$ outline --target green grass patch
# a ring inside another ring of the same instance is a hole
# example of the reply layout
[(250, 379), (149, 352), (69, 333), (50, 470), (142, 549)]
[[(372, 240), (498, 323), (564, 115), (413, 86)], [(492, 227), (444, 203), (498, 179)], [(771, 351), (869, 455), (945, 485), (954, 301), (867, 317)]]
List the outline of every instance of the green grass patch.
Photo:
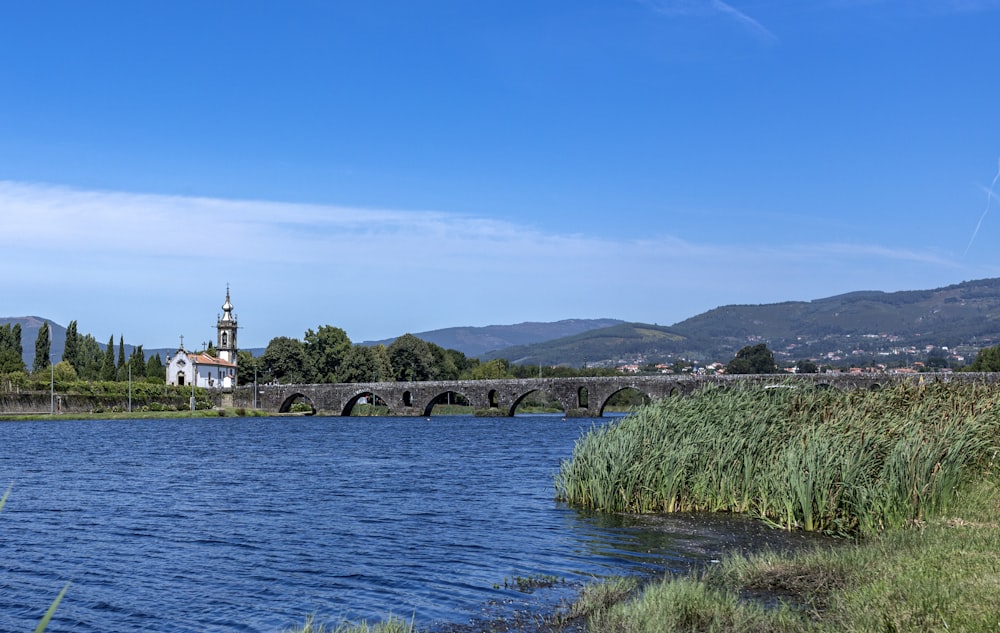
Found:
[(564, 461), (556, 477), (557, 497), (579, 506), (609, 512), (725, 511), (751, 514), (778, 526), (843, 535), (875, 534), (889, 528), (900, 527), (947, 510), (959, 488), (993, 469), (1000, 447), (1000, 390), (982, 385), (933, 384), (928, 386), (902, 385), (876, 392), (803, 389), (709, 388), (690, 397), (663, 399), (617, 422), (590, 430), (576, 443), (571, 460)]
[(701, 573), (654, 582), (635, 601), (618, 603), (589, 617), (588, 632), (668, 633), (678, 631), (829, 633), (848, 631), (859, 633), (961, 631), (968, 633), (985, 633), (1000, 630), (1000, 521), (1000, 487), (995, 476), (968, 487), (959, 494), (950, 513), (908, 528), (893, 529), (858, 541), (844, 541), (838, 545), (795, 554), (760, 553), (747, 556), (735, 555)]
[(1000, 473), (1000, 389), (985, 385), (899, 385), (879, 392), (791, 389), (710, 389), (692, 397), (661, 401), (611, 425), (590, 430), (576, 445), (572, 458), (563, 463), (556, 480), (559, 497), (582, 506), (615, 512), (730, 511), (756, 516), (776, 526), (824, 531), (848, 537), (803, 553), (735, 555), (697, 573), (648, 584), (638, 598), (599, 609), (589, 616), (587, 630), (600, 633), (696, 631), (758, 632), (828, 632), (965, 631), (973, 633), (1000, 630)]
[(154, 419), (240, 417), (262, 417), (272, 415), (265, 411), (234, 407), (221, 409), (208, 408), (194, 410), (163, 410), (159, 411), (149, 410), (91, 412), (85, 413), (31, 414), (18, 414), (0, 415), (0, 422), (7, 421), (23, 421), (40, 420), (44, 421), (63, 420), (122, 419)]

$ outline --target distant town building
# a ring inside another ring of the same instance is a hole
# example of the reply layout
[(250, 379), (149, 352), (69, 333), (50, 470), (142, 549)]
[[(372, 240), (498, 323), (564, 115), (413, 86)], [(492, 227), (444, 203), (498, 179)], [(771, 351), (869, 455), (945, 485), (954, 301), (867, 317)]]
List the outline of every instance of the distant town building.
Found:
[(180, 346), (175, 354), (166, 358), (166, 381), (168, 385), (184, 386), (194, 383), (196, 387), (229, 389), (235, 386), (237, 373), (237, 321), (234, 316), (228, 286), (225, 301), (222, 307), (223, 313), (217, 320), (217, 358), (203, 352), (197, 353), (185, 351), (182, 336)]

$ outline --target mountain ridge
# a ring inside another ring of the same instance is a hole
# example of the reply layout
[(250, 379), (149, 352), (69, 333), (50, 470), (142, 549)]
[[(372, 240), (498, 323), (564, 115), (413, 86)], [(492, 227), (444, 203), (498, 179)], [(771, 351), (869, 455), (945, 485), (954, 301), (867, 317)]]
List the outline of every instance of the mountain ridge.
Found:
[[(565, 365), (670, 362), (682, 359), (700, 362), (728, 362), (743, 345), (765, 342), (780, 360), (813, 359), (835, 362), (876, 362), (886, 356), (915, 359), (929, 346), (945, 349), (959, 358), (1000, 342), (1000, 278), (987, 278), (926, 290), (883, 291), (863, 290), (806, 301), (788, 301), (765, 304), (735, 304), (720, 306), (668, 326), (609, 319), (566, 319), (554, 322), (528, 321), (514, 325), (466, 326), (415, 333), (418, 338), (483, 359), (502, 358), (525, 364)], [(30, 369), (39, 326), (48, 320), (53, 330), (52, 356), (61, 359), (66, 327), (39, 316), (0, 318), (0, 324), (21, 322), (25, 362)], [(391, 343), (393, 338), (360, 343), (370, 345)], [(126, 344), (126, 351), (131, 354), (132, 344)], [(162, 350), (148, 349), (148, 355)]]

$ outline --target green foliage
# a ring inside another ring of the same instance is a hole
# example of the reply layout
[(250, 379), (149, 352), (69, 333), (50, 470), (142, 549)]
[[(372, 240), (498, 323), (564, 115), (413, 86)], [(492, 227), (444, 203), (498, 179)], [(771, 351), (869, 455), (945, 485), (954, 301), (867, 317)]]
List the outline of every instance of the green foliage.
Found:
[(414, 633), (415, 629), (413, 623), (391, 616), (387, 619), (371, 625), (364, 621), (356, 623), (343, 622), (334, 627), (315, 622), (313, 618), (309, 618), (302, 627), (284, 630), (283, 633)]
[(636, 599), (598, 610), (587, 624), (587, 631), (605, 633), (659, 633), (672, 630), (753, 633), (768, 631), (792, 633), (878, 633), (912, 631), (961, 631), (965, 633), (994, 633), (1000, 620), (1000, 606), (996, 599), (997, 570), (1000, 566), (1000, 527), (996, 520), (996, 508), (1000, 506), (1000, 488), (994, 476), (968, 487), (945, 517), (921, 523), (919, 529), (892, 530), (878, 536), (835, 547), (821, 546), (783, 554), (765, 550), (744, 555), (734, 552), (698, 574), (671, 577), (650, 584)]
[(471, 377), (476, 380), (513, 378), (513, 376), (510, 370), (510, 363), (505, 359), (495, 359), (480, 364), (471, 370)]
[(124, 346), (123, 335), (120, 335), (119, 339), (118, 358), (116, 366), (116, 379), (120, 381), (127, 379), (127, 370), (125, 350)]
[(66, 360), (62, 360), (53, 367), (53, 379), (60, 383), (65, 383), (74, 381), (78, 378), (77, 373), (72, 364)]
[(105, 349), (105, 351), (101, 368), (101, 378), (106, 381), (111, 381), (115, 380), (117, 375), (114, 353), (114, 345), (113, 334), (112, 334)]
[(79, 365), (73, 365), (81, 379), (90, 380), (100, 380), (103, 361), (103, 354), (97, 341), (92, 335), (88, 334), (78, 339), (79, 351)]
[(746, 346), (739, 350), (734, 358), (726, 365), (726, 374), (763, 374), (778, 373), (779, 369), (774, 359), (773, 353), (769, 350), (765, 344), (761, 343), (751, 346)]
[(263, 379), (264, 375), (261, 364), (261, 358), (255, 357), (249, 351), (243, 350), (237, 350), (237, 363), (239, 370), (237, 375), (238, 385), (253, 385), (255, 378), (259, 381)]
[(22, 356), (22, 347), (20, 337), (20, 323), (16, 324), (12, 327), (10, 323), (0, 326), (0, 374), (4, 374), (24, 371), (25, 368)]
[(323, 383), (332, 383), (345, 380), (339, 377), (340, 367), (351, 348), (351, 342), (344, 330), (338, 327), (326, 325), (318, 327), (317, 332), (310, 329), (305, 333), (304, 350), (314, 374), (312, 380)]
[(50, 351), (51, 343), (49, 339), (50, 335), (50, 326), (46, 320), (39, 329), (35, 344), (35, 355), (33, 364), (32, 373), (36, 373), (49, 368), (51, 362), (50, 357)]
[(1000, 345), (992, 347), (986, 348), (979, 351), (975, 359), (968, 368), (968, 371), (979, 372), (996, 372), (1000, 371)]
[(571, 461), (564, 462), (556, 479), (560, 498), (586, 507), (615, 512), (724, 511), (751, 513), (783, 527), (838, 533), (870, 534), (931, 516), (946, 509), (961, 486), (987, 473), (1000, 449), (1000, 391), (990, 387), (941, 383), (926, 386), (902, 385), (880, 391), (854, 391), (786, 389), (707, 389), (691, 397), (664, 399), (615, 424), (593, 429), (576, 443)]
[[(385, 351), (384, 346), (371, 347), (362, 345), (354, 345), (348, 351), (343, 358), (338, 375), (341, 382), (351, 383), (392, 381), (393, 377), (390, 369), (385, 368), (382, 357)], [(381, 352), (376, 348), (381, 348)]]
[(814, 374), (819, 372), (818, 365), (814, 362), (810, 360), (799, 360), (795, 365), (797, 369), (798, 373), (809, 374)]
[(80, 352), (80, 343), (77, 322), (74, 320), (67, 326), (62, 360), (71, 364), (74, 369), (82, 367)]
[(394, 372), (394, 376), (397, 381), (423, 381), (435, 379), (434, 356), (428, 343), (411, 334), (407, 333), (395, 340), (387, 349), (390, 362)]
[(276, 337), (271, 340), (261, 358), (261, 367), (263, 371), (265, 381), (275, 381), (284, 384), (308, 383), (313, 374), (303, 343), (295, 339), (287, 337)]

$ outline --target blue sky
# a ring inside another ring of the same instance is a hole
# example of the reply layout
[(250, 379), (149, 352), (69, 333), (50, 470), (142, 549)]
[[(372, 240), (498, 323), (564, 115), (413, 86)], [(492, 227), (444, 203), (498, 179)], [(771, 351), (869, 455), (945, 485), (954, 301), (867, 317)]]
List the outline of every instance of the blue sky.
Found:
[(992, 196), (1000, 168), (1000, 0), (686, 0), (388, 1), (361, 2), (21, 2), (0, 4), (0, 316), (40, 315), (65, 325), (71, 320), (103, 342), (112, 334), (149, 348), (209, 340), (229, 283), (245, 348), (330, 323), (357, 342), (446, 327), (605, 317), (669, 325), (719, 305), (814, 299), (850, 291), (922, 289), (999, 275), (1000, 205)]

